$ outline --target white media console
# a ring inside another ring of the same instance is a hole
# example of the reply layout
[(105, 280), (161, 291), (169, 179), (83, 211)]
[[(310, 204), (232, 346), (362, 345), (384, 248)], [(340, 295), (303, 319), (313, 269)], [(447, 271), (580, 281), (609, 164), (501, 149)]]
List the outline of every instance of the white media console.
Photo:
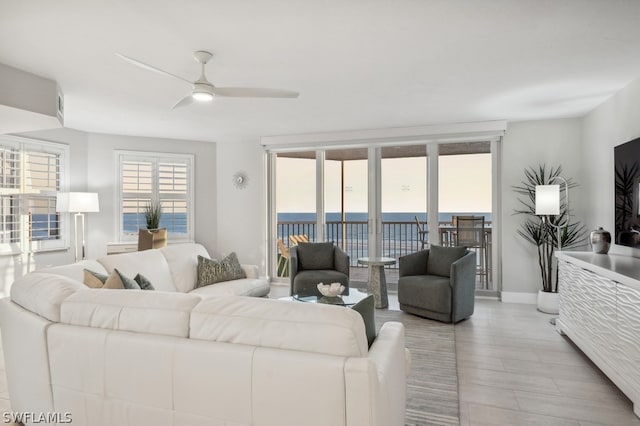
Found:
[(556, 325), (558, 331), (568, 336), (629, 398), (634, 404), (634, 413), (640, 417), (640, 259), (627, 256), (611, 254), (607, 255), (584, 252), (560, 252), (556, 254), (559, 261), (560, 312)]

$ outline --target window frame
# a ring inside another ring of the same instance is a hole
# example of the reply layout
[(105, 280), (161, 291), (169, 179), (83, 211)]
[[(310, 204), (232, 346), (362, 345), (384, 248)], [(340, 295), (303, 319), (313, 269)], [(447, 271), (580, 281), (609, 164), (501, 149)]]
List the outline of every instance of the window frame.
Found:
[[(13, 255), (27, 253), (34, 253), (69, 249), (70, 238), (69, 233), (69, 214), (58, 213), (59, 233), (60, 238), (51, 240), (47, 239), (29, 240), (29, 214), (28, 203), (30, 198), (52, 198), (54, 207), (57, 193), (68, 191), (69, 186), (70, 162), (70, 149), (68, 144), (38, 140), (22, 137), (6, 135), (0, 135), (0, 145), (17, 149), (20, 154), (20, 169), (21, 175), (17, 193), (19, 197), (19, 241), (4, 243), (0, 242), (0, 255)], [(25, 154), (30, 152), (41, 152), (58, 156), (59, 166), (59, 171), (56, 190), (45, 190), (37, 194), (27, 191), (26, 186), (27, 179)]]
[(123, 162), (132, 160), (149, 161), (153, 163), (151, 197), (160, 200), (159, 183), (159, 172), (157, 166), (158, 162), (162, 160), (174, 160), (179, 159), (187, 164), (187, 192), (185, 198), (177, 197), (167, 197), (171, 199), (186, 200), (187, 216), (187, 235), (168, 232), (168, 240), (171, 242), (180, 242), (193, 241), (195, 233), (195, 212), (194, 189), (195, 163), (195, 155), (164, 152), (148, 151), (116, 150), (114, 152), (115, 159), (114, 160), (116, 181), (115, 200), (116, 211), (115, 220), (115, 229), (116, 241), (124, 243), (129, 243), (137, 241), (138, 232), (124, 232), (123, 209), (124, 192), (122, 190), (122, 170)]

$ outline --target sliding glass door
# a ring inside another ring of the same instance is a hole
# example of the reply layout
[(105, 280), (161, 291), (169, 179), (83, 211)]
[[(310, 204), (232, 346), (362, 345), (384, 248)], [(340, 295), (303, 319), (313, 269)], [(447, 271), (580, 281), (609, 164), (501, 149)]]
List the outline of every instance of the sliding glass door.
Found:
[[(368, 153), (366, 148), (355, 148), (353, 149), (327, 150), (325, 154), (324, 169), (324, 183), (323, 187), (324, 195), (325, 241), (332, 241), (350, 255), (350, 264), (352, 269), (357, 267), (357, 258), (368, 255), (369, 244), (368, 233)], [(357, 274), (358, 270), (352, 270), (357, 273), (352, 275), (351, 279), (357, 281), (366, 279)]]
[[(427, 148), (425, 143), (419, 145), (405, 145), (381, 148), (381, 162), (380, 166), (381, 182), (381, 192), (382, 232), (380, 236), (382, 244), (381, 256), (397, 258), (427, 247), (429, 240), (428, 229), (427, 196)], [(397, 264), (388, 266), (387, 283), (397, 282)]]
[[(438, 206), (439, 210), (438, 243), (445, 246), (463, 245), (476, 252), (477, 265), (476, 272), (476, 289), (492, 290), (492, 230), (492, 156), (489, 142), (476, 142), (474, 143), (459, 143), (440, 145), (438, 163)], [(480, 231), (466, 229), (461, 223), (471, 223), (482, 224)]]
[(282, 153), (275, 156), (275, 210), (277, 227), (275, 245), (271, 248), (276, 251), (275, 262), (272, 276), (279, 277), (288, 277), (289, 247), (302, 240), (314, 241), (316, 237), (317, 206), (316, 185), (316, 151), (301, 151), (297, 152)]
[[(397, 258), (435, 244), (453, 245), (456, 233), (452, 231), (454, 216), (482, 216), (486, 225), (486, 241), (481, 249), (483, 257), (478, 270), (484, 278), (477, 288), (491, 291), (493, 282), (492, 275), (493, 186), (498, 185), (494, 175), (495, 162), (491, 153), (491, 143), (485, 142), (436, 144), (426, 142), (394, 145), (293, 151), (271, 154), (271, 203), (275, 205), (275, 216), (272, 227), (274, 231), (270, 271), (272, 277), (288, 279), (286, 264), (289, 248), (301, 241), (332, 241), (350, 255), (351, 278), (355, 283), (367, 281), (367, 269), (357, 264), (358, 258), (373, 255)], [(387, 282), (392, 283), (398, 280), (397, 264), (388, 267)]]

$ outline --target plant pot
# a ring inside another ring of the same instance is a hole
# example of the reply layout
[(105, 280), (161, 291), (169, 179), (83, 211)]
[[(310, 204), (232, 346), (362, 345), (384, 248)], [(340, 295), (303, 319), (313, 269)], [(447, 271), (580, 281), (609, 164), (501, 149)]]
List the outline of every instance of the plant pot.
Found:
[(537, 309), (543, 313), (554, 314), (559, 314), (559, 293), (539, 291), (537, 299)]
[(161, 229), (140, 229), (138, 239), (138, 251), (150, 249), (156, 249), (164, 247), (167, 245), (167, 231), (166, 227)]

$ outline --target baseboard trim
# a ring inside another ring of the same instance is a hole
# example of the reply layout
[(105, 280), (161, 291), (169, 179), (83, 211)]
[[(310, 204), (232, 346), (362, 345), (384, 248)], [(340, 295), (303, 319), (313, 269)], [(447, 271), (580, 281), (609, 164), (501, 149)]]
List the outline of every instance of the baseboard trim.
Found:
[(536, 305), (537, 303), (537, 293), (512, 292), (506, 292), (502, 291), (501, 294), (501, 299), (503, 303), (531, 304)]

